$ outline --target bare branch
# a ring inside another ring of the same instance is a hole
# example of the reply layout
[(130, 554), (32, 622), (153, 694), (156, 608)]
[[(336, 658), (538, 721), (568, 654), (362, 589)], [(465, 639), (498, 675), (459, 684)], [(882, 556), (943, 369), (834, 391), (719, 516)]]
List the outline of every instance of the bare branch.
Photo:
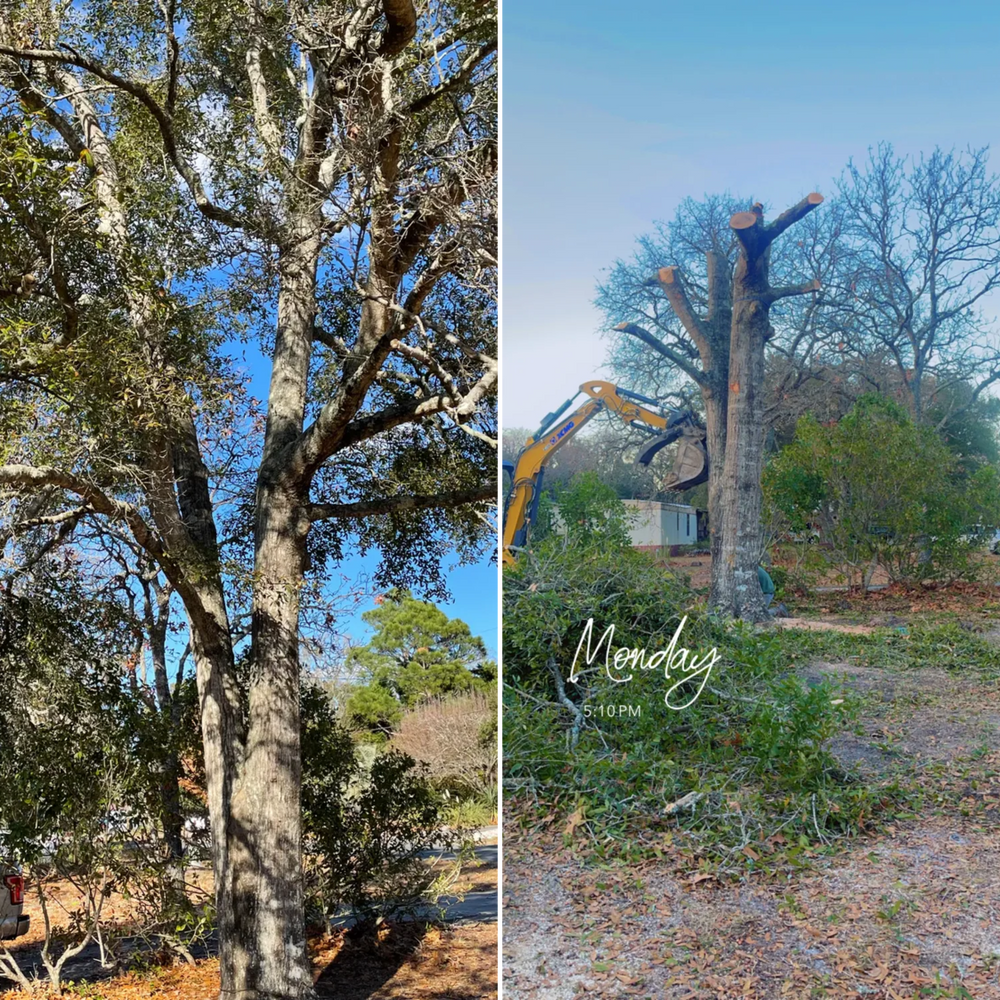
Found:
[(701, 386), (707, 382), (704, 372), (696, 367), (687, 359), (672, 349), (651, 333), (638, 325), (633, 323), (623, 323), (617, 325), (614, 329), (634, 337), (639, 340), (670, 361)]
[(440, 97), (465, 85), (471, 77), (477, 66), (497, 50), (498, 40), (494, 38), (484, 43), (476, 50), (464, 59), (457, 72), (441, 81), (428, 92), (410, 103), (406, 109), (407, 113), (414, 114), (424, 110)]
[(656, 284), (664, 291), (672, 308), (700, 352), (704, 354), (707, 349), (707, 341), (706, 332), (700, 318), (696, 315), (680, 279), (679, 269), (675, 267), (664, 267), (659, 269), (655, 279), (651, 279), (651, 283)]
[(813, 279), (812, 281), (799, 285), (770, 288), (768, 292), (764, 298), (767, 304), (771, 304), (776, 301), (783, 298), (807, 294), (821, 290), (822, 286), (821, 282), (817, 279)]

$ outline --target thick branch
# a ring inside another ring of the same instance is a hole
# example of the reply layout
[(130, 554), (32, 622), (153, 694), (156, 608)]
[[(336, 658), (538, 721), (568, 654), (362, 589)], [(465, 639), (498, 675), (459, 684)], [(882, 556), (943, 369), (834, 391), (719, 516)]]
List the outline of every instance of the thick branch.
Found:
[(462, 62), (457, 72), (441, 81), (428, 92), (410, 103), (406, 110), (411, 114), (420, 112), (424, 110), (440, 97), (457, 89), (466, 84), (471, 77), (477, 66), (497, 50), (498, 40), (494, 38), (484, 43)]
[(436, 375), (446, 390), (454, 396), (459, 396), (459, 391), (452, 375), (443, 368), (437, 360), (431, 355), (419, 348), (408, 345), (398, 340), (392, 340), (392, 350), (426, 367)]
[(313, 521), (335, 518), (340, 519), (356, 519), (389, 514), (404, 511), (431, 508), (449, 508), (496, 499), (496, 487), (494, 483), (471, 489), (450, 491), (429, 495), (406, 495), (346, 504), (311, 504), (308, 509), (309, 519)]
[(11, 68), (15, 69), (14, 86), (19, 97), (29, 110), (39, 114), (60, 136), (75, 157), (79, 158), (85, 147), (76, 131), (68, 120), (50, 105), (43, 95), (33, 85), (29, 77), (13, 63)]
[(496, 142), (489, 141), (471, 151), (462, 170), (451, 171), (422, 198), (420, 205), (404, 228), (399, 238), (394, 270), (400, 278), (408, 270), (437, 228), (446, 221), (449, 211), (460, 205), (469, 195), (476, 182), (471, 179), (473, 175), (491, 176), (496, 172), (499, 160)]
[(678, 269), (672, 266), (660, 268), (654, 281), (665, 293), (672, 308), (700, 352), (704, 354), (707, 348), (706, 332), (700, 318), (696, 315), (681, 281)]
[(274, 171), (288, 165), (282, 154), (281, 133), (270, 107), (266, 81), (261, 62), (260, 41), (256, 39), (248, 48), (245, 59), (247, 74), (251, 92), (258, 134), (264, 147), (266, 160)]
[(77, 495), (95, 512), (126, 521), (136, 540), (149, 554), (162, 561), (167, 557), (162, 543), (150, 528), (134, 506), (110, 497), (94, 485), (70, 473), (50, 467), (34, 467), (14, 464), (0, 467), (0, 487), (29, 488), (36, 489), (47, 486), (59, 487)]
[(726, 320), (732, 311), (731, 294), (731, 279), (726, 258), (722, 253), (711, 249), (706, 255), (708, 300), (706, 318), (706, 323), (710, 325), (721, 316)]
[(778, 236), (791, 226), (797, 222), (823, 202), (824, 198), (821, 194), (814, 192), (808, 195), (793, 207), (787, 210), (762, 229), (767, 244), (771, 243)]
[(340, 448), (347, 448), (403, 424), (416, 421), (447, 410), (454, 405), (456, 401), (447, 396), (439, 395), (421, 399), (413, 398), (386, 408), (376, 414), (360, 418), (348, 424), (340, 440)]
[(821, 290), (823, 284), (817, 279), (813, 279), (812, 281), (799, 285), (770, 288), (765, 298), (768, 305), (783, 298), (807, 294)]
[(415, 8), (411, 0), (383, 0), (383, 10), (387, 23), (387, 28), (383, 35), (378, 51), (381, 56), (391, 57), (399, 54), (416, 35), (417, 27), (417, 17)]
[(686, 359), (674, 351), (651, 333), (636, 324), (630, 323), (618, 324), (614, 329), (632, 336), (638, 339), (669, 360), (700, 385), (704, 385), (708, 382), (705, 373), (696, 368)]
[(335, 398), (324, 406), (314, 422), (302, 435), (292, 458), (291, 467), (296, 475), (308, 477), (321, 463), (338, 449), (351, 419), (355, 415), (376, 375), (392, 349), (393, 336), (387, 333), (376, 344), (370, 353), (341, 387)]
[(166, 105), (166, 111), (168, 115), (173, 116), (175, 110), (178, 79), (178, 69), (180, 53), (179, 43), (175, 33), (174, 26), (176, 7), (176, 0), (169, 0), (165, 3), (161, 1), (160, 6), (163, 14), (166, 40), (166, 58), (168, 79)]
[(208, 198), (200, 177), (179, 152), (174, 134), (172, 117), (162, 108), (144, 85), (122, 77), (103, 66), (100, 62), (80, 54), (67, 46), (62, 50), (20, 49), (0, 45), (0, 55), (7, 55), (15, 58), (54, 64), (75, 66), (88, 72), (132, 96), (142, 104), (154, 118), (161, 134), (165, 152), (191, 192), (198, 208), (206, 217), (235, 228), (241, 228), (243, 224), (233, 213), (215, 204)]

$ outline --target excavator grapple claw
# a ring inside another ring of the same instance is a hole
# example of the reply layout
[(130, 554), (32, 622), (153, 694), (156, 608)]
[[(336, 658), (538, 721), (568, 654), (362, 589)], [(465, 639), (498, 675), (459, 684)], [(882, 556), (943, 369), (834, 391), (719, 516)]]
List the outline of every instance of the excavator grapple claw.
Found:
[(535, 518), (541, 492), (544, 467), (559, 448), (572, 438), (597, 412), (606, 411), (616, 415), (628, 424), (643, 427), (655, 434), (642, 449), (637, 459), (638, 466), (647, 467), (658, 452), (676, 442), (678, 447), (672, 470), (661, 484), (661, 489), (680, 492), (707, 481), (709, 457), (705, 446), (706, 434), (695, 413), (688, 409), (662, 410), (658, 401), (607, 382), (593, 381), (581, 385), (579, 391), (590, 398), (568, 416), (564, 416), (574, 400), (569, 400), (555, 411), (547, 415), (536, 433), (528, 440), (511, 468), (505, 467), (511, 478), (511, 486), (504, 505), (503, 528), (503, 560), (505, 565), (514, 564), (516, 552), (526, 545), (530, 526)]
[(660, 450), (678, 441), (678, 448), (673, 467), (661, 484), (661, 488), (668, 491), (681, 492), (705, 482), (708, 478), (708, 456), (704, 444), (705, 433), (689, 413), (674, 414), (666, 432), (648, 441), (640, 451), (635, 464), (646, 469)]
[(654, 457), (664, 448), (675, 442), (682, 435), (682, 429), (674, 428), (647, 441), (639, 452), (634, 464), (644, 468), (648, 467)]

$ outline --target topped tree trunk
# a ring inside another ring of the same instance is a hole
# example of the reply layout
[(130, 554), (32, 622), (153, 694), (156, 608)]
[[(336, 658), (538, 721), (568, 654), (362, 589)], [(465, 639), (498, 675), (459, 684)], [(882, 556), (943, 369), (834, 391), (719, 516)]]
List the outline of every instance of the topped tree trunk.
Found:
[(724, 454), (727, 422), (727, 388), (732, 310), (730, 273), (726, 257), (713, 249), (706, 253), (707, 307), (703, 317), (697, 313), (685, 289), (680, 270), (677, 266), (662, 267), (646, 284), (659, 286), (666, 296), (674, 312), (697, 351), (700, 368), (689, 358), (683, 356), (644, 328), (633, 323), (619, 324), (616, 329), (635, 337), (679, 367), (699, 386), (705, 410), (706, 446), (709, 456), (708, 505), (713, 571), (713, 595), (722, 536), (717, 527), (721, 522), (721, 502), (724, 466), (711, 458)]
[[(763, 470), (765, 429), (764, 418), (765, 345), (774, 332), (769, 320), (770, 305), (782, 298), (820, 290), (818, 280), (795, 286), (771, 287), (768, 278), (769, 248), (776, 238), (824, 201), (822, 196), (814, 192), (769, 224), (764, 224), (762, 206), (732, 216), (730, 224), (741, 244), (732, 284), (732, 318), (729, 357), (727, 424), (721, 505), (721, 537), (718, 560), (713, 559), (712, 607), (724, 615), (755, 621), (767, 618), (757, 571), (763, 551), (761, 474)], [(719, 463), (719, 456), (710, 454), (710, 460)]]
[(731, 278), (726, 257), (717, 251), (710, 251), (706, 254), (707, 288), (707, 309), (703, 318), (694, 313), (675, 267), (661, 268), (657, 276), (658, 282), (698, 350), (702, 368), (698, 381), (705, 411), (706, 435), (705, 445), (709, 455), (708, 504), (712, 566), (712, 593), (715, 594), (715, 584), (721, 553), (721, 533), (717, 527), (721, 522), (721, 502), (724, 478), (723, 463), (712, 461), (712, 455), (724, 455), (727, 429), (727, 384), (732, 314)]

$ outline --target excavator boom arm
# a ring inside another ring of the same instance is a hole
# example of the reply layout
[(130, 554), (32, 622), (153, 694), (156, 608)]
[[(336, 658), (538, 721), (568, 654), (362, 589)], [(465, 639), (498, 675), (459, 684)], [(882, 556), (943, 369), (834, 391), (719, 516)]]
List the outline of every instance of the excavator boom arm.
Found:
[(632, 425), (640, 425), (657, 433), (655, 439), (640, 452), (638, 463), (645, 466), (666, 445), (680, 439), (678, 461), (666, 484), (668, 489), (681, 490), (702, 482), (707, 478), (707, 455), (703, 446), (704, 433), (688, 411), (675, 411), (665, 414), (641, 405), (645, 403), (657, 406), (656, 401), (603, 381), (595, 381), (580, 385), (580, 391), (590, 397), (567, 417), (561, 417), (572, 403), (572, 398), (544, 419), (540, 428), (527, 442), (515, 461), (511, 475), (512, 481), (505, 506), (503, 530), (503, 560), (506, 565), (514, 563), (514, 551), (526, 543), (528, 531), (535, 518), (545, 465), (557, 450), (577, 433), (599, 412), (607, 410)]

